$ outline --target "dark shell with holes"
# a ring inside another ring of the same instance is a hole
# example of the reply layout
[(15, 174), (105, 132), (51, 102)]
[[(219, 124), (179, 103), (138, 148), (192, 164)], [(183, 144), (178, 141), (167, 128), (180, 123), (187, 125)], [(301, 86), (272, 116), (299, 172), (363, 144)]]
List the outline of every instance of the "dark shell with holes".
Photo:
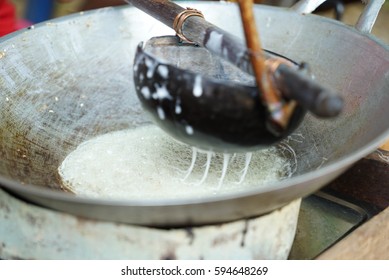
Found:
[(177, 44), (176, 39), (159, 37), (150, 40), (144, 48), (142, 42), (137, 49), (134, 65), (134, 80), (137, 94), (143, 106), (151, 115), (154, 122), (177, 140), (203, 150), (229, 153), (234, 152), (245, 152), (269, 147), (286, 137), (298, 127), (305, 115), (306, 111), (298, 105), (286, 130), (276, 135), (268, 128), (268, 116), (267, 111), (260, 100), (260, 93), (252, 77), (242, 72), (228, 63), (211, 55), (204, 48)]

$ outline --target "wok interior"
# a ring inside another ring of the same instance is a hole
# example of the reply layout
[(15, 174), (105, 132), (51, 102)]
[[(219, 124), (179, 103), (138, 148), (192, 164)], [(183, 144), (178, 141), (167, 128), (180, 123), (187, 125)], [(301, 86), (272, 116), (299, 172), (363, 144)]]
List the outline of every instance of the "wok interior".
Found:
[[(0, 59), (1, 110), (0, 115), (0, 173), (2, 177), (24, 184), (60, 189), (57, 170), (64, 158), (82, 142), (95, 136), (112, 131), (137, 127), (149, 123), (148, 117), (142, 110), (135, 93), (132, 76), (132, 65), (136, 44), (153, 36), (172, 34), (171, 30), (139, 11), (129, 8), (107, 9), (66, 18), (50, 23), (45, 23), (34, 29), (24, 31), (1, 42), (0, 50), (4, 50)], [(303, 124), (289, 139), (288, 143), (296, 152), (298, 164), (294, 176), (314, 171), (337, 160), (348, 156), (369, 144), (389, 129), (389, 59), (388, 50), (370, 39), (336, 23), (313, 16), (302, 16), (282, 9), (257, 7), (256, 12), (265, 47), (270, 50), (286, 56), (298, 62), (305, 61), (309, 63), (318, 81), (336, 90), (345, 98), (346, 108), (339, 118), (332, 120), (321, 120), (308, 115)], [(204, 12), (206, 19), (241, 37), (242, 33), (235, 6), (219, 5), (217, 9), (211, 8), (209, 4), (195, 5)]]

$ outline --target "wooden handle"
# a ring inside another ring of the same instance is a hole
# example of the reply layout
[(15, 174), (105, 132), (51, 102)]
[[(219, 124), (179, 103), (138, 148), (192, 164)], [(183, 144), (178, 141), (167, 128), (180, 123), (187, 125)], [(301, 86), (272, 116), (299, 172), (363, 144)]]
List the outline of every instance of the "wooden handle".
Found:
[(176, 16), (185, 10), (184, 8), (170, 1), (166, 0), (125, 0), (129, 3), (135, 7), (143, 11), (173, 29), (173, 24)]
[(344, 102), (341, 97), (329, 90), (323, 87), (307, 76), (283, 64), (281, 64), (277, 69), (275, 76), (278, 86), (286, 97), (297, 101), (300, 105), (319, 117), (327, 118), (339, 115), (343, 108)]
[[(239, 38), (210, 23), (201, 17), (197, 16), (192, 16), (187, 18), (182, 29), (183, 35), (191, 41), (195, 42), (204, 47), (214, 54), (227, 60), (242, 70), (250, 74), (254, 73), (250, 60), (250, 53), (244, 43)], [(280, 71), (275, 77), (277, 86), (281, 88), (286, 88), (290, 85), (282, 83), (293, 80), (293, 88), (289, 88), (288, 94), (287, 98), (296, 100), (307, 109), (316, 115), (323, 117), (332, 117), (336, 115), (341, 111), (343, 103), (340, 97), (324, 88), (320, 85), (309, 78), (298, 74), (296, 69), (290, 67), (289, 70)], [(155, 18), (171, 28), (173, 28), (173, 24), (176, 17), (186, 9), (168, 0), (125, 0), (129, 3)], [(329, 102), (317, 102), (319, 97), (331, 101)], [(304, 89), (304, 94), (300, 94), (302, 89)], [(333, 102), (335, 96), (336, 102)]]
[(384, 150), (389, 152), (389, 138), (388, 141), (381, 146), (380, 149)]

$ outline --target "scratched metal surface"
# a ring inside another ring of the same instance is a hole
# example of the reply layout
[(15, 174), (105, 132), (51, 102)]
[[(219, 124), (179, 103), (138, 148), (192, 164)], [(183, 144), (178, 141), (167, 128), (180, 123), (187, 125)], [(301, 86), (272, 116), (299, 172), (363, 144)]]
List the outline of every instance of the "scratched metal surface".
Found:
[[(111, 201), (92, 199), (83, 199), (49, 189), (60, 189), (56, 169), (67, 154), (83, 141), (99, 134), (142, 125), (148, 122), (142, 111), (134, 93), (131, 67), (136, 44), (155, 35), (170, 34), (174, 32), (133, 8), (104, 9), (60, 19), (3, 38), (0, 42), (0, 83), (1, 89), (0, 110), (0, 182), (6, 187), (31, 200), (52, 208), (94, 218), (142, 224), (199, 224), (228, 221), (244, 217), (263, 214), (278, 208), (293, 200), (315, 191), (340, 174), (356, 161), (376, 149), (389, 133), (389, 95), (389, 48), (368, 35), (359, 33), (353, 28), (331, 20), (312, 15), (300, 15), (285, 9), (257, 6), (256, 11), (267, 48), (298, 61), (309, 61), (318, 80), (340, 92), (346, 99), (346, 107), (342, 116), (335, 121), (324, 121), (308, 116), (297, 133), (290, 138), (289, 144), (296, 151), (298, 166), (293, 177), (275, 184), (256, 187), (248, 191), (240, 190), (229, 196), (211, 196), (200, 201), (195, 199), (181, 200), (158, 200), (148, 203), (127, 199)], [(207, 19), (240, 36), (242, 27), (235, 21), (225, 19), (238, 18), (237, 7), (224, 3), (187, 3), (204, 11)]]

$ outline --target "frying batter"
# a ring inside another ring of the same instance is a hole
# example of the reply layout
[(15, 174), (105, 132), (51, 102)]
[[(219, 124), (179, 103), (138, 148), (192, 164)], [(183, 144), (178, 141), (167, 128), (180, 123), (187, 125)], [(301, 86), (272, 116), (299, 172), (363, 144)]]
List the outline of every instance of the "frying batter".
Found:
[[(207, 196), (218, 193), (227, 193), (240, 188), (248, 188), (277, 181), (290, 175), (291, 167), (287, 160), (277, 148), (273, 148), (256, 152), (249, 155), (242, 154), (226, 155), (215, 153), (211, 155), (213, 161), (209, 161), (209, 153), (197, 150), (196, 164), (192, 165), (193, 152), (191, 147), (177, 142), (156, 126), (146, 126), (140, 128), (109, 133), (84, 142), (63, 161), (58, 171), (64, 186), (70, 189), (77, 195), (89, 197), (124, 199), (156, 199), (186, 197), (190, 198)], [(224, 179), (220, 182), (222, 170), (225, 174)], [(204, 178), (204, 168), (208, 174)], [(229, 159), (227, 165), (225, 161), (226, 157)]]

